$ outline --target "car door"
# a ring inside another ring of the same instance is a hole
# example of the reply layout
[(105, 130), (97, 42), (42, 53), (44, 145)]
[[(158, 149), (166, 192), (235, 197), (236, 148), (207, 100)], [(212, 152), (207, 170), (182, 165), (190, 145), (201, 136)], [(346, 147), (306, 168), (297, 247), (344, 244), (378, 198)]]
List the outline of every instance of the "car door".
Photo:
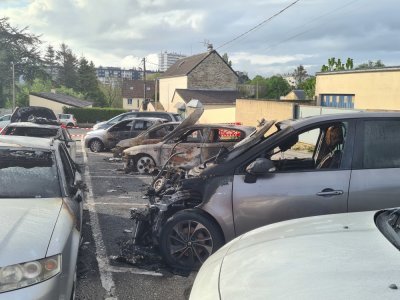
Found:
[(177, 139), (170, 139), (163, 143), (161, 147), (160, 156), (160, 162), (162, 166), (169, 159), (171, 155), (176, 153), (170, 161), (171, 165), (175, 166), (179, 166), (187, 169), (195, 166), (200, 164), (201, 154), (201, 147), (203, 143), (206, 133), (206, 129), (202, 128), (195, 128), (187, 131), (181, 136)]
[[(326, 123), (292, 133), (265, 149), (235, 173), (234, 178), (232, 196), (236, 236), (253, 229), (265, 225), (285, 220), (323, 214), (343, 213), (347, 211), (348, 191), (351, 171), (349, 161), (352, 151), (352, 138), (354, 129), (353, 122), (339, 123), (342, 128), (342, 142), (334, 147), (328, 147), (327, 138), (327, 133), (334, 124)], [(258, 157), (264, 157), (273, 161), (276, 170), (263, 176), (257, 176), (255, 183), (247, 183), (245, 168)], [(322, 163), (331, 152), (336, 153), (340, 150), (340, 161), (338, 165), (329, 167), (321, 167)]]
[(63, 144), (59, 144), (59, 153), (61, 162), (61, 166), (60, 170), (63, 174), (64, 184), (64, 192), (65, 194), (64, 201), (75, 218), (76, 222), (75, 226), (80, 232), (82, 227), (83, 207), (83, 191), (79, 184), (81, 180), (81, 175), (77, 170), (74, 163), (68, 153), (68, 152)]
[(400, 127), (400, 119), (392, 118), (382, 118), (380, 119), (370, 119), (360, 120), (357, 125), (357, 134), (354, 153), (355, 157), (353, 165), (349, 193), (349, 211), (354, 212), (358, 211), (375, 210), (400, 206), (400, 141), (399, 137)]
[(113, 148), (119, 141), (124, 140), (130, 138), (132, 128), (134, 120), (124, 120), (115, 125), (108, 129), (106, 136), (106, 147), (109, 148)]
[(216, 155), (221, 151), (225, 149), (229, 149), (231, 147), (236, 143), (241, 140), (244, 135), (241, 131), (233, 129), (224, 128), (209, 128), (207, 135), (203, 144), (201, 147), (201, 163), (212, 157)]

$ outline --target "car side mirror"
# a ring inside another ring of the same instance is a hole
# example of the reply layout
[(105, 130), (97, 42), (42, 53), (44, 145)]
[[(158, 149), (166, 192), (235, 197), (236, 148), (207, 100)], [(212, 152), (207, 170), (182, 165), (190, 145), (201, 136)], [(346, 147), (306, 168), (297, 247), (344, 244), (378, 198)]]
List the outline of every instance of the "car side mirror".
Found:
[(274, 172), (276, 169), (272, 161), (266, 158), (257, 158), (257, 159), (247, 166), (246, 169), (245, 182), (248, 183), (255, 183), (257, 179), (258, 176), (260, 176), (268, 174)]

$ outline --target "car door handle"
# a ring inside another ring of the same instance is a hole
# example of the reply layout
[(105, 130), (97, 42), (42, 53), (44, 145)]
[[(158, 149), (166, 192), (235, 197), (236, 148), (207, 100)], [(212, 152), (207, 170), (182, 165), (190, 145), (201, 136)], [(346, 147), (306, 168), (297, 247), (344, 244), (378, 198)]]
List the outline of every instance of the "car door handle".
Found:
[(316, 194), (318, 196), (328, 197), (329, 196), (335, 196), (342, 195), (344, 192), (341, 190), (325, 189), (321, 191)]

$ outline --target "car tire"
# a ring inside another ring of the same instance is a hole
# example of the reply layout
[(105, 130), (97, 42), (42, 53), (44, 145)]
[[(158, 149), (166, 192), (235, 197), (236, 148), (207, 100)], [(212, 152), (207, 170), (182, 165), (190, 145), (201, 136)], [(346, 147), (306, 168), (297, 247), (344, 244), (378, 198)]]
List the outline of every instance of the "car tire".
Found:
[(67, 127), (73, 127), (76, 126), (72, 123), (69, 123), (68, 122)]
[(134, 171), (136, 171), (141, 174), (150, 174), (155, 170), (156, 166), (154, 159), (150, 156), (146, 155), (138, 155), (135, 160), (135, 167)]
[(103, 142), (98, 139), (92, 139), (94, 140), (90, 141), (89, 145), (89, 149), (93, 152), (100, 152), (104, 149), (104, 145)]
[(200, 211), (192, 210), (184, 210), (178, 212), (168, 219), (164, 225), (160, 237), (160, 247), (161, 253), (169, 266), (184, 270), (197, 270), (207, 258), (224, 244), (224, 239), (221, 231), (218, 225), (212, 220)]

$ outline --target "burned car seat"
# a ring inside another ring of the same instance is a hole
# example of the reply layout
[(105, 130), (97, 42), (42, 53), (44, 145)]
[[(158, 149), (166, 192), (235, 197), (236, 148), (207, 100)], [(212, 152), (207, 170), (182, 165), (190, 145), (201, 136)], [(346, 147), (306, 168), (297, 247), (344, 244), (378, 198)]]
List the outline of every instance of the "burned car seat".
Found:
[(342, 155), (342, 151), (344, 139), (343, 131), (342, 126), (338, 125), (333, 125), (328, 128), (326, 132), (325, 139), (326, 144), (329, 151), (321, 160), (316, 169), (334, 168), (333, 169), (339, 168)]

